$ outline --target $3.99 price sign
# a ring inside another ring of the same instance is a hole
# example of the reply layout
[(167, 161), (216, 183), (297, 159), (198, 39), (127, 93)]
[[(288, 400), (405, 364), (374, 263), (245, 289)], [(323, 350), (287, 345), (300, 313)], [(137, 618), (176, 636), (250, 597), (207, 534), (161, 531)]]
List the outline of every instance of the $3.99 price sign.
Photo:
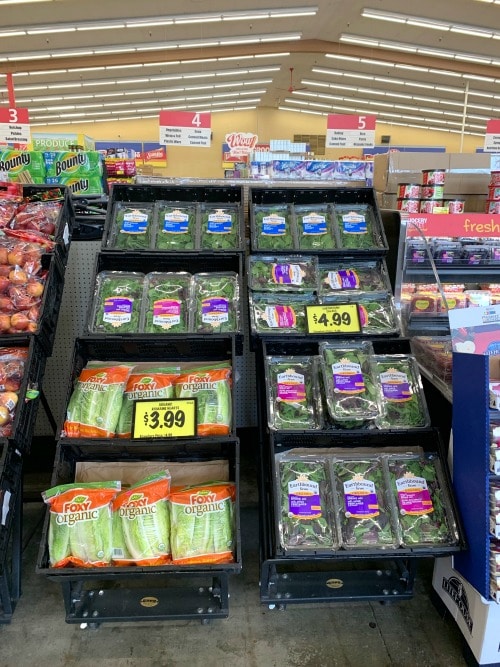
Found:
[(132, 439), (149, 438), (194, 437), (197, 432), (197, 414), (195, 397), (184, 399), (164, 399), (140, 400), (135, 402), (132, 423)]
[(361, 326), (357, 304), (351, 302), (350, 304), (318, 305), (306, 306), (307, 325), (309, 334), (324, 334), (333, 333), (352, 334), (361, 332)]

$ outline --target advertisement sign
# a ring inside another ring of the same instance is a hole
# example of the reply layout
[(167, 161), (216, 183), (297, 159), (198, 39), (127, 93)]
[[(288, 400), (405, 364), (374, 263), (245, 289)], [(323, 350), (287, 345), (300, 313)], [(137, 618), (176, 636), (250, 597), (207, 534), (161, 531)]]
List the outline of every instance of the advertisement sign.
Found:
[(166, 167), (167, 163), (167, 151), (166, 147), (157, 143), (149, 143), (145, 142), (143, 145), (142, 156), (142, 160), (144, 165), (156, 166), (161, 167)]
[(0, 141), (10, 143), (23, 143), (27, 144), (31, 142), (28, 108), (0, 108)]
[(500, 119), (488, 120), (484, 142), (484, 152), (491, 152), (500, 153)]
[(415, 214), (403, 215), (407, 223), (407, 237), (419, 237), (421, 232), (427, 237), (435, 237), (444, 236), (448, 237), (493, 238), (500, 238), (500, 216), (484, 213), (469, 212), (468, 213), (448, 215), (444, 218), (439, 214)]

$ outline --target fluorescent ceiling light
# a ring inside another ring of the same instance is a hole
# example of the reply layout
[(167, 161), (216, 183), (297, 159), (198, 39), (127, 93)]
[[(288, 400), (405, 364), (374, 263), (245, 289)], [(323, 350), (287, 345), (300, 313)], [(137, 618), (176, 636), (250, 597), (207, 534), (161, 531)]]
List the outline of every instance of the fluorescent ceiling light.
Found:
[(394, 22), (407, 25), (442, 31), (446, 31), (483, 38), (491, 39), (495, 34), (500, 35), (499, 32), (480, 27), (439, 20), (393, 12), (387, 12), (375, 9), (363, 8), (361, 15), (365, 18), (374, 19), (389, 22)]

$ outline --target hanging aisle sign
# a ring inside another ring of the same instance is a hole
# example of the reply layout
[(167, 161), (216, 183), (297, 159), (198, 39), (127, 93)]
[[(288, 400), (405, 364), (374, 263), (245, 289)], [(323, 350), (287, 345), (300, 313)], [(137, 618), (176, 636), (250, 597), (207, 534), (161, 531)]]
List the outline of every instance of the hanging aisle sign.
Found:
[(31, 135), (30, 130), (28, 108), (0, 108), (0, 141), (7, 143), (25, 143), (27, 144), (31, 142)]
[(159, 144), (166, 145), (196, 147), (210, 147), (211, 143), (211, 117), (210, 113), (187, 112), (181, 111), (160, 111), (159, 118)]
[(489, 152), (500, 153), (500, 120), (498, 119), (488, 120), (486, 131), (484, 143), (484, 151)]
[(376, 115), (369, 115), (329, 114), (327, 118), (326, 148), (372, 148), (375, 144), (375, 135)]

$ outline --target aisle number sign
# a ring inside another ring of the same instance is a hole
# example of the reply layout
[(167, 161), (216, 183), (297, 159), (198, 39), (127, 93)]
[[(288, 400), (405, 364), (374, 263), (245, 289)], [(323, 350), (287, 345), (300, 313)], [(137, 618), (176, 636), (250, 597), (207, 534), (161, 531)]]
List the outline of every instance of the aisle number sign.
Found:
[(328, 334), (332, 333), (347, 334), (361, 333), (361, 326), (358, 305), (355, 303), (347, 304), (323, 305), (316, 305), (306, 306), (306, 317), (308, 334)]
[(159, 118), (159, 144), (166, 145), (196, 147), (210, 147), (211, 143), (211, 117), (210, 113), (206, 113), (175, 111), (160, 111)]
[(500, 153), (500, 119), (494, 119), (488, 121), (486, 131), (484, 143), (484, 151), (489, 152)]
[(9, 143), (23, 143), (27, 144), (31, 142), (31, 135), (30, 130), (28, 108), (0, 108), (0, 142)]
[(139, 400), (134, 403), (134, 408), (132, 424), (132, 439), (142, 438), (143, 439), (181, 437), (194, 437), (197, 432), (197, 411), (195, 398), (187, 398), (185, 399), (155, 399)]
[(326, 148), (372, 148), (375, 144), (375, 134), (376, 116), (371, 115), (329, 114), (327, 118)]

